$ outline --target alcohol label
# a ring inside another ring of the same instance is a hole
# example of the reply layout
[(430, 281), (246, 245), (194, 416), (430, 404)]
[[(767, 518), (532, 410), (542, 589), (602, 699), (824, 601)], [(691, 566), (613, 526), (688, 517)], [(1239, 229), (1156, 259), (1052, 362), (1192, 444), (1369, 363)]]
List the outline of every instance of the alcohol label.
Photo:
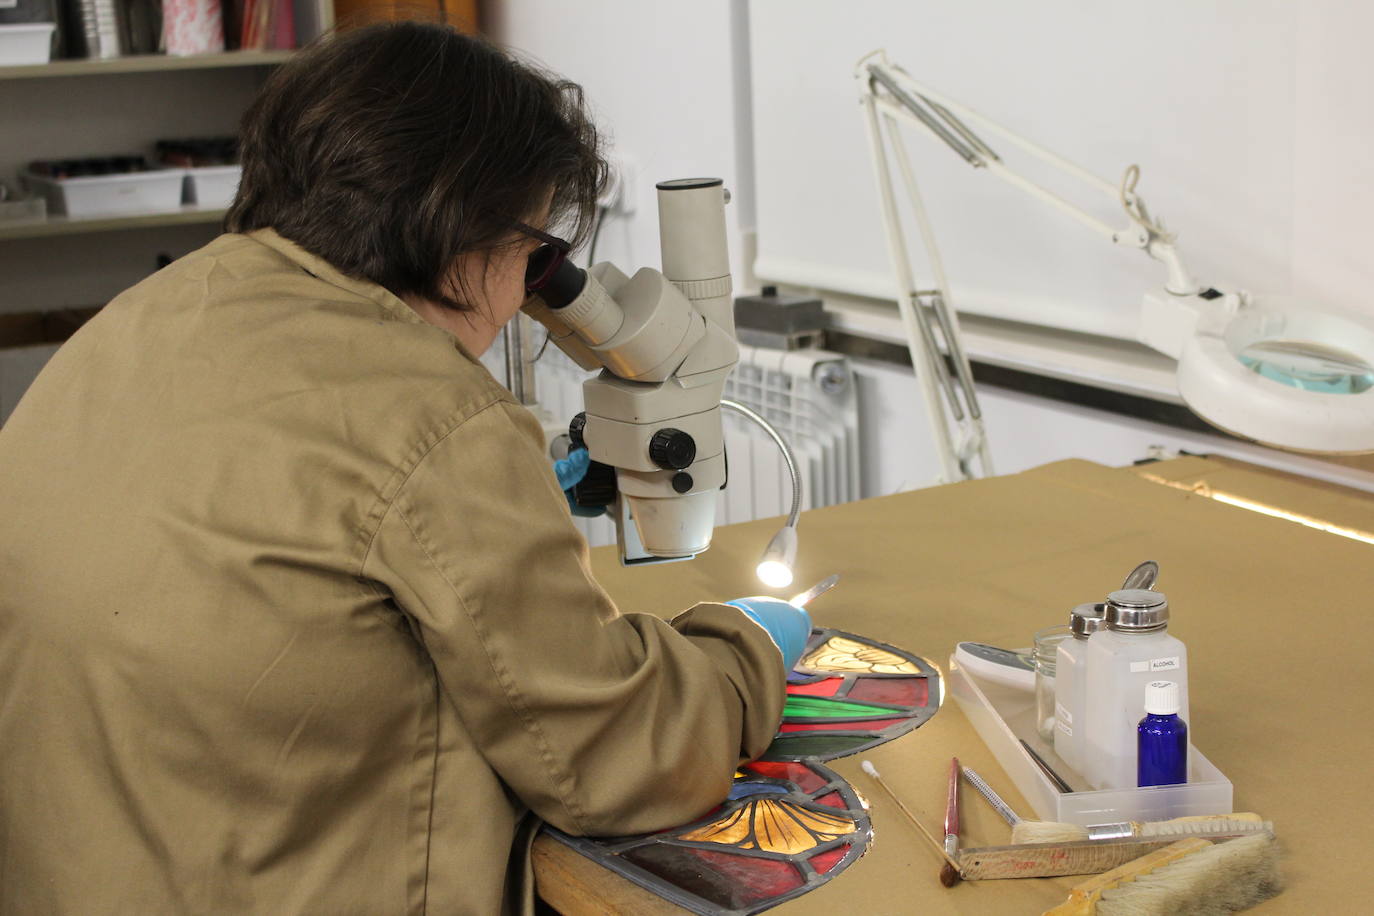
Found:
[(1181, 667), (1179, 657), (1175, 656), (1143, 661), (1131, 662), (1130, 669), (1132, 673), (1151, 673), (1155, 672), (1177, 670)]

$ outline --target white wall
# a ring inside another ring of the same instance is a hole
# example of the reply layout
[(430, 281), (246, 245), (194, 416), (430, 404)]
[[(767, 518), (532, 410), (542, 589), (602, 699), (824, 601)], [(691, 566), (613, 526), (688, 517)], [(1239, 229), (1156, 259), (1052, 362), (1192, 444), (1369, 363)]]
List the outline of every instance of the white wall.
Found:
[[(633, 159), (636, 211), (607, 222), (597, 255), (629, 267), (659, 263), (654, 181), (704, 174), (722, 176), (735, 194), (729, 221), (737, 286), (741, 288), (754, 216), (748, 4), (743, 0), (602, 0), (572, 4), (556, 0), (509, 0), (494, 6), (491, 31), (496, 38), (583, 85), (616, 155)], [(1265, 450), (1091, 410), (984, 387), (981, 392), (997, 469), (1004, 474), (1065, 457), (1082, 457), (1118, 466), (1142, 457), (1151, 444), (1198, 451), (1220, 451), (1270, 463), (1290, 460)], [(858, 365), (865, 425), (865, 495), (876, 495), (927, 484), (936, 477), (936, 465), (910, 371), (875, 363)], [(1333, 27), (1304, 33), (1326, 53), (1322, 65), (1307, 74), (1301, 90), (1320, 100), (1325, 87), (1352, 78), (1359, 36)], [(1332, 171), (1305, 192), (1334, 198), (1349, 194), (1364, 213), (1374, 208), (1369, 178), (1353, 159), (1370, 145), (1352, 143), (1330, 151)], [(48, 305), (94, 305), (101, 282), (107, 284), (111, 269), (102, 265), (73, 299), (58, 290), (62, 271), (46, 265), (22, 298)], [(1351, 220), (1338, 223), (1343, 237), (1326, 252), (1331, 273), (1344, 277), (1367, 268), (1360, 245), (1369, 235)], [(115, 256), (122, 270), (144, 270), (145, 244), (171, 248), (187, 239), (158, 236), (175, 230), (159, 230), (151, 235), (130, 235)], [(17, 352), (0, 380), (0, 421), (13, 400), (32, 359)], [(83, 263), (74, 241), (65, 272)], [(20, 305), (10, 297), (0, 297), (0, 309)], [(1315, 463), (1292, 458), (1303, 471)], [(127, 285), (122, 279), (106, 296)]]
[[(754, 114), (750, 78), (750, 5), (743, 0), (647, 3), (623, 0), (570, 4), (552, 0), (506, 0), (499, 8), (492, 36), (582, 84), (618, 155), (632, 156), (637, 166), (637, 211), (608, 224), (597, 254), (628, 267), (657, 263), (657, 224), (652, 184), (664, 178), (707, 173), (723, 176), (736, 195), (730, 222), (738, 288), (752, 228), (767, 221), (767, 213), (754, 218), (755, 192), (752, 167)], [(1318, 462), (1203, 434), (984, 386), (980, 391), (998, 472), (1010, 473), (1066, 457), (1080, 457), (1122, 466), (1145, 456), (1151, 446), (1225, 454), (1320, 475), (1329, 470)], [(860, 362), (857, 367), (865, 432), (865, 495), (878, 495), (931, 483), (939, 472), (910, 371), (879, 363)], [(1317, 44), (1320, 63), (1305, 74), (1298, 89), (1307, 99), (1318, 99), (1324, 86), (1354, 76), (1356, 35), (1345, 35), (1337, 22), (1309, 18), (1303, 41)], [(1374, 203), (1367, 174), (1355, 159), (1369, 142), (1331, 151), (1333, 172), (1316, 192), (1334, 209), (1343, 190), (1367, 212)], [(1345, 221), (1338, 224), (1343, 235), (1327, 252), (1330, 271), (1360, 272), (1369, 262), (1357, 259), (1363, 234)], [(814, 137), (801, 131), (778, 140), (803, 147)], [(1330, 475), (1349, 483), (1360, 478), (1333, 471)], [(1295, 140), (1301, 155), (1310, 155), (1306, 140)], [(834, 7), (853, 12), (849, 3)], [(815, 5), (797, 4), (799, 12)]]
[(733, 264), (744, 261), (740, 225), (749, 225), (749, 201), (741, 198), (741, 179), (749, 177), (750, 158), (741, 154), (750, 141), (737, 125), (737, 85), (747, 85), (747, 74), (737, 74), (748, 53), (738, 38), (745, 5), (737, 0), (693, 0), (689, 2), (647, 2), (632, 0), (569, 3), (559, 0), (511, 0), (493, 5), (488, 30), (501, 43), (583, 85), (599, 125), (606, 133), (610, 157), (630, 161), (635, 213), (608, 219), (598, 243), (597, 260), (613, 260), (625, 267), (660, 265), (655, 182), (684, 177), (722, 177), (734, 196), (728, 217)]
[[(760, 277), (887, 298), (895, 294), (854, 73), (859, 58), (881, 48), (917, 80), (1104, 178), (1110, 194), (1044, 166), (1001, 137), (972, 123), (1010, 167), (1049, 187), (1115, 230), (1127, 226), (1115, 189), (1127, 164), (1140, 164), (1139, 194), (1178, 234), (1179, 252), (1199, 280), (1226, 289), (1247, 288), (1258, 296), (1294, 294), (1304, 301), (1374, 317), (1374, 263), (1367, 255), (1374, 190), (1366, 152), (1374, 143), (1374, 60), (1363, 45), (1374, 26), (1374, 6), (1339, 0), (1156, 0), (1147, 5), (1069, 0), (933, 0), (916, 4), (899, 0), (754, 0), (750, 4), (758, 182)], [(1163, 284), (1166, 269), (1135, 250), (1121, 249), (1043, 203), (967, 164), (925, 129), (901, 129), (939, 241), (955, 303), (963, 311), (1133, 339), (1141, 291)], [(916, 254), (918, 285), (931, 276)]]
[[(1010, 474), (1069, 457), (1085, 458), (1109, 466), (1125, 466), (1147, 457), (1156, 448), (1171, 452), (1218, 454), (1374, 492), (1374, 474), (1316, 458), (1277, 451), (1218, 434), (1209, 434), (991, 386), (978, 385), (978, 399), (984, 415), (996, 474)], [(933, 447), (915, 382), (909, 369), (869, 360), (854, 360), (865, 445), (862, 451), (864, 497), (878, 496), (931, 485), (940, 475), (940, 463)]]

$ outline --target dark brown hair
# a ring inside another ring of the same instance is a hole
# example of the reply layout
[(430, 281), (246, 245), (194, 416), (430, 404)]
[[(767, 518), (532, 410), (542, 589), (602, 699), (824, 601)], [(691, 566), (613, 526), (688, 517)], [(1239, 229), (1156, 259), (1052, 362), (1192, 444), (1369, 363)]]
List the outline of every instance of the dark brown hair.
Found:
[(511, 239), (514, 221), (532, 219), (552, 194), (549, 226), (560, 226), (575, 244), (586, 236), (607, 171), (595, 128), (585, 110), (580, 87), (517, 60), (484, 41), (434, 23), (396, 22), (373, 25), (324, 39), (301, 52), (273, 74), (243, 118), (240, 137), (243, 178), (224, 225), (231, 233), (269, 227), (350, 275), (370, 280), (401, 296), (412, 294), (464, 310), (446, 281), (458, 254), (490, 251)]

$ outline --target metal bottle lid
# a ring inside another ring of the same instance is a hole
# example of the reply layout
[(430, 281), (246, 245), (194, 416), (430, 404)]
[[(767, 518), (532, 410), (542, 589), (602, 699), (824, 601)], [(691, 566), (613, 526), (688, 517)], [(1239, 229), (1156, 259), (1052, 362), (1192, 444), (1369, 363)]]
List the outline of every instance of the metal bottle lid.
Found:
[(1147, 631), (1165, 628), (1169, 619), (1169, 609), (1166, 596), (1159, 592), (1143, 589), (1116, 590), (1108, 595), (1104, 619), (1108, 629), (1127, 631)]
[(1070, 628), (1075, 638), (1086, 639), (1093, 633), (1105, 626), (1105, 603), (1083, 603), (1071, 610)]

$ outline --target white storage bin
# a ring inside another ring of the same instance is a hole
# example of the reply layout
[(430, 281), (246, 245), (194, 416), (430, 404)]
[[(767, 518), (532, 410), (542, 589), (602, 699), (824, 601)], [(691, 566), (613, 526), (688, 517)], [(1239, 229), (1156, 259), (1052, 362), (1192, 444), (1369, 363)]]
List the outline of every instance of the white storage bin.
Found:
[(231, 204), (236, 193), (242, 172), (241, 165), (227, 165), (223, 166), (206, 166), (186, 168), (184, 202), (205, 207), (227, 207)]
[(23, 176), (24, 183), (33, 191), (46, 197), (50, 214), (78, 217), (102, 215), (127, 215), (178, 210), (181, 204), (183, 192), (184, 170), (178, 168), (128, 173), (55, 179), (29, 173)]
[(53, 23), (0, 24), (0, 66), (46, 64), (50, 61), (51, 41), (55, 27)]
[(1073, 787), (1086, 786), (1086, 780), (1069, 768), (1037, 734), (1034, 693), (1030, 691), (1016, 690), (975, 678), (950, 657), (949, 691), (1006, 773), (1042, 820), (1087, 825), (1129, 821), (1156, 821), (1188, 816), (1232, 813), (1232, 783), (1194, 747), (1190, 745), (1189, 782), (1185, 785), (1060, 793), (1017, 740), (1024, 739)]
[(0, 200), (0, 223), (9, 222), (40, 222), (46, 219), (47, 212), (46, 199), (40, 196), (32, 196), (15, 200)]

